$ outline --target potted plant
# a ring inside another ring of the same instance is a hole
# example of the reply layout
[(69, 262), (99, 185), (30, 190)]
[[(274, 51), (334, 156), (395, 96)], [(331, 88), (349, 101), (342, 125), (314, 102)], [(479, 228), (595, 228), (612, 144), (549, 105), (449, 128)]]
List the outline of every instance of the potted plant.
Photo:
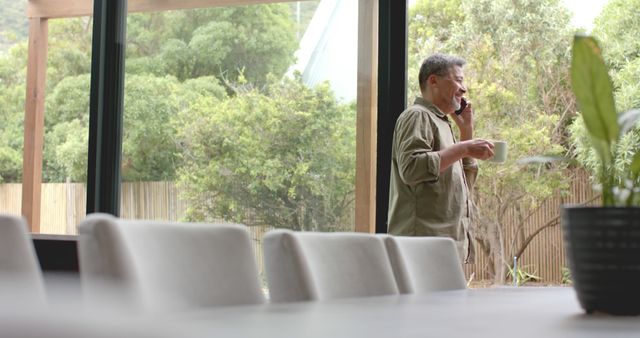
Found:
[(640, 161), (640, 152), (631, 155), (630, 169), (621, 177), (613, 174), (613, 169), (620, 161), (621, 156), (630, 156), (626, 151), (623, 155), (619, 146), (621, 137), (631, 130), (640, 116), (640, 111), (634, 110), (618, 114), (615, 107), (612, 84), (597, 41), (592, 36), (576, 35), (573, 42), (571, 70), (571, 83), (586, 130), (587, 136), (598, 159), (598, 169), (594, 177), (601, 189), (601, 205), (596, 207), (580, 206), (563, 206), (561, 212), (565, 243), (573, 283), (580, 304), (587, 313), (602, 312), (617, 315), (640, 315), (640, 214), (640, 191), (639, 187)]

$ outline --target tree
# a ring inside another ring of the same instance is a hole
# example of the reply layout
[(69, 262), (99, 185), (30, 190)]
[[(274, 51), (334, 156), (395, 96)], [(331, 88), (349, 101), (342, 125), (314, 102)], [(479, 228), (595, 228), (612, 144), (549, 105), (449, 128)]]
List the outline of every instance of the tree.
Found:
[(456, 26), (460, 25), (464, 20), (463, 14), (461, 10), (461, 0), (423, 0), (417, 2), (415, 5), (409, 8), (408, 31), (408, 94), (409, 104), (413, 103), (413, 98), (420, 95), (418, 80), (418, 74), (420, 66), (423, 60), (430, 55), (437, 52), (450, 52), (447, 46)]
[(250, 225), (263, 225), (301, 230), (334, 230), (351, 228), (350, 219), (354, 195), (355, 153), (355, 109), (353, 105), (340, 104), (335, 98), (328, 85), (324, 84), (312, 89), (305, 87), (299, 76), (294, 79), (285, 79), (269, 85), (264, 92), (252, 89), (224, 101), (203, 96), (181, 115), (178, 132), (184, 164), (180, 171), (180, 182), (187, 188), (190, 206), (189, 219), (201, 221), (217, 217)]
[(26, 43), (21, 43), (13, 46), (7, 52), (0, 54), (0, 183), (5, 182), (20, 182), (22, 177), (22, 157), (23, 139), (25, 83), (26, 71)]
[(601, 47), (603, 51), (603, 56), (610, 70), (614, 74), (621, 70), (631, 61), (637, 59), (640, 54), (640, 42), (637, 35), (640, 31), (640, 1), (636, 0), (610, 0), (603, 8), (602, 12), (595, 20), (594, 28), (592, 33), (601, 43)]
[(640, 0), (627, 1), (611, 0), (604, 7), (600, 15), (596, 18), (594, 27), (593, 34), (600, 41), (603, 55), (608, 66), (616, 89), (616, 103), (618, 111), (624, 111), (634, 108), (640, 107), (640, 86), (637, 80), (640, 75), (640, 42), (637, 37), (640, 33)]
[(43, 182), (63, 182), (68, 178), (75, 182), (86, 181), (88, 141), (89, 109), (89, 99), (88, 95), (90, 83), (90, 74), (70, 76), (63, 79), (56, 85), (52, 93), (46, 97), (45, 132), (45, 138), (43, 156)]
[(205, 76), (214, 76), (223, 82), (236, 82), (241, 74), (250, 82), (258, 86), (264, 85), (268, 74), (282, 76), (293, 61), (293, 54), (297, 46), (294, 25), (289, 7), (285, 4), (271, 4), (252, 6), (238, 6), (147, 14), (130, 14), (128, 25), (128, 44), (127, 61), (131, 60), (131, 66), (126, 67), (131, 72), (145, 72), (158, 75), (172, 74), (180, 80)]
[[(47, 69), (47, 76), (46, 80), (47, 88), (47, 93), (51, 93), (57, 84), (66, 77), (72, 77), (90, 73), (91, 62), (92, 38), (92, 19), (88, 17), (56, 19), (50, 20), (49, 29)], [(85, 92), (84, 96), (88, 96)]]
[(27, 2), (26, 0), (0, 0), (0, 5), (3, 10), (3, 15), (0, 20), (0, 50), (4, 52), (11, 48), (16, 42), (24, 40), (28, 34), (28, 20), (25, 15)]
[[(23, 135), (19, 131), (23, 124), (23, 113), (19, 111), (7, 111), (0, 108), (0, 183), (9, 182), (20, 182), (22, 174), (22, 153)], [(6, 100), (6, 94), (0, 95), (0, 104)]]
[[(281, 76), (293, 59), (293, 52), (296, 45), (293, 25), (287, 4), (247, 6), (155, 13), (131, 14), (128, 19), (127, 39), (128, 43), (126, 67), (123, 148), (123, 180), (172, 180), (179, 163), (173, 127), (170, 122), (194, 97), (207, 94), (218, 98), (227, 97), (221, 81), (231, 93), (237, 81), (251, 81), (251, 86), (263, 86), (269, 73)], [(90, 58), (91, 48), (91, 18), (72, 18), (51, 21), (48, 67), (44, 161), (43, 177), (47, 181), (63, 181), (68, 177), (75, 181), (83, 181), (86, 177)], [(7, 167), (5, 176), (17, 171), (15, 151), (3, 151), (2, 167)], [(7, 77), (15, 74), (15, 68), (7, 68)]]
[[(161, 78), (148, 75), (130, 75), (125, 80), (123, 138), (122, 176), (124, 181), (153, 181), (174, 179), (176, 169), (180, 164), (174, 126), (171, 122), (194, 98), (205, 95), (219, 98), (226, 97), (224, 90), (213, 77), (194, 79), (181, 83), (172, 77)], [(89, 99), (86, 94), (89, 90), (90, 75), (86, 74), (74, 77), (68, 77), (61, 81), (47, 100), (46, 128), (43, 173), (46, 181), (61, 182), (68, 178), (81, 182), (86, 180), (88, 139)]]
[(146, 75), (128, 75), (125, 80), (125, 86), (122, 157), (122, 177), (124, 181), (151, 181), (174, 180), (176, 168), (180, 166), (177, 145), (174, 140), (175, 130), (170, 122), (173, 116), (177, 115), (182, 107), (180, 93), (181, 84), (171, 75), (164, 78)]

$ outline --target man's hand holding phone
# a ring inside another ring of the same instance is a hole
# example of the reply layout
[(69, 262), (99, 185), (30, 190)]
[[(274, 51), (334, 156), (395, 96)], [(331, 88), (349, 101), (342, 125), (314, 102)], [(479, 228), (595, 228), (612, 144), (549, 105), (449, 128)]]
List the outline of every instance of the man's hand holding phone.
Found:
[(473, 111), (471, 102), (462, 97), (461, 100), (459, 109), (455, 111), (455, 114), (451, 116), (458, 127), (460, 131), (460, 141), (469, 140), (473, 138)]

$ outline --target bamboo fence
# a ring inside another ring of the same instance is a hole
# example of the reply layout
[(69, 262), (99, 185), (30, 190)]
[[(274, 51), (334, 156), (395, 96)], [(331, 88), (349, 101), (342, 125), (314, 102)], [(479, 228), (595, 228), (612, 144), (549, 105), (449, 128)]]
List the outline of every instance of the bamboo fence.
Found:
[[(128, 219), (144, 219), (178, 221), (183, 221), (188, 206), (186, 201), (181, 198), (180, 188), (173, 182), (137, 182), (122, 184), (121, 201), (121, 217)], [(84, 183), (47, 183), (42, 185), (41, 233), (52, 234), (77, 234), (76, 225), (85, 218), (86, 202), (86, 192)], [(560, 283), (562, 279), (562, 268), (566, 266), (560, 221), (540, 232), (529, 245), (517, 263), (527, 271), (541, 277), (544, 283)], [(580, 203), (591, 199), (594, 195), (587, 174), (581, 171), (575, 171), (569, 195), (562, 196), (558, 193), (546, 201), (538, 211), (526, 221), (522, 235), (527, 236), (558, 215), (561, 203)], [(0, 213), (20, 214), (21, 200), (21, 184), (0, 184)], [(472, 277), (476, 280), (486, 280), (489, 276), (487, 258), (478, 250), (474, 264), (464, 266), (466, 277)], [(262, 235), (270, 228), (262, 226), (250, 226), (249, 229), (253, 239), (255, 252), (262, 272)], [(507, 220), (503, 229), (503, 236), (507, 241), (505, 250), (509, 252), (510, 240), (516, 236), (515, 224), (517, 224), (514, 209), (507, 212)]]

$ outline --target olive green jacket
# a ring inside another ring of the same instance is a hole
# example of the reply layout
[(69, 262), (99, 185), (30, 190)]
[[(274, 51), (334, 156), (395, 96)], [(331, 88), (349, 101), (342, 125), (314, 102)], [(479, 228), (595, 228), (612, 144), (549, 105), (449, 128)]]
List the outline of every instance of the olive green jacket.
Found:
[(471, 192), (478, 172), (477, 162), (469, 157), (455, 163), (443, 172), (439, 173), (440, 157), (436, 152), (457, 143), (450, 120), (440, 109), (419, 96), (412, 106), (408, 107), (397, 120), (394, 132), (392, 147), (392, 164), (390, 182), (388, 224), (388, 232), (393, 235), (416, 236), (445, 236), (455, 239), (462, 262), (473, 261), (474, 251), (471, 233)]

